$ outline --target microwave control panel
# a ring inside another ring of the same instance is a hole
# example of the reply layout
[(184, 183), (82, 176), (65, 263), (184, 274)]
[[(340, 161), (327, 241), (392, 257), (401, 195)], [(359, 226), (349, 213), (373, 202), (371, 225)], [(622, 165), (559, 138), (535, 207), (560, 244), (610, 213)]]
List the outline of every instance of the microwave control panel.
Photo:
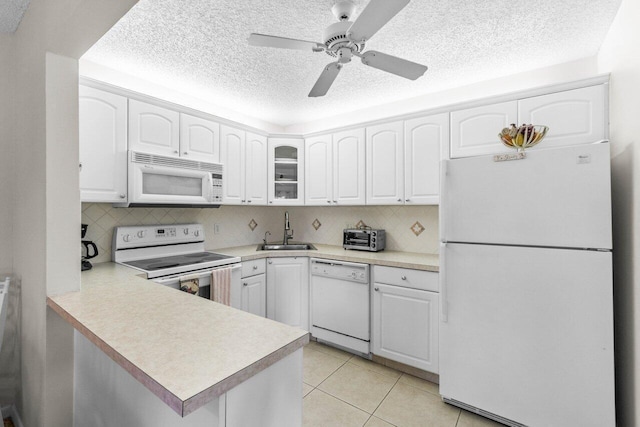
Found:
[(221, 202), (223, 194), (223, 181), (222, 174), (218, 173), (211, 173), (212, 181), (212, 201), (217, 202)]

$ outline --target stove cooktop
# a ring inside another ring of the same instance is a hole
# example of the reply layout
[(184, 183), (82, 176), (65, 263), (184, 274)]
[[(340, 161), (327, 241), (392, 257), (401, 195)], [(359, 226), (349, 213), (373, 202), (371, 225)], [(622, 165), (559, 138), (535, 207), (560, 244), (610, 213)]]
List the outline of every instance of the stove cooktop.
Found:
[(213, 262), (234, 258), (235, 257), (226, 255), (210, 252), (198, 252), (196, 253), (177, 255), (123, 262), (123, 264), (149, 272), (179, 267), (193, 267), (193, 269), (198, 269), (200, 264), (206, 263), (209, 265)]

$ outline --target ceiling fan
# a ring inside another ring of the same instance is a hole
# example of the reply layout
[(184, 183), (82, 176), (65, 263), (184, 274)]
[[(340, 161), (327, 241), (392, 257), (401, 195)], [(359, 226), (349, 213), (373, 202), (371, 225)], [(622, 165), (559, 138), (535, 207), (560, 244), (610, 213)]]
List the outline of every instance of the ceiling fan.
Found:
[(339, 21), (329, 26), (324, 30), (323, 43), (252, 33), (248, 40), (249, 45), (256, 46), (303, 50), (315, 52), (324, 52), (338, 60), (326, 66), (308, 96), (317, 97), (325, 95), (340, 71), (343, 65), (350, 62), (353, 56), (359, 57), (363, 64), (409, 79), (414, 80), (423, 75), (428, 68), (424, 65), (372, 50), (363, 52), (365, 43), (390, 20), (408, 4), (410, 0), (371, 0), (354, 22), (349, 21), (355, 10), (354, 2), (341, 0), (336, 2), (332, 9), (333, 13)]

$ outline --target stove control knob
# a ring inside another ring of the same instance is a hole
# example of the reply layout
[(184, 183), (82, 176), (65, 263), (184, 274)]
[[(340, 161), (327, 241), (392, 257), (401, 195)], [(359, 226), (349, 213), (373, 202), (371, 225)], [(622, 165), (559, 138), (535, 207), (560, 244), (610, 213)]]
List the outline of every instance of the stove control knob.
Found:
[(199, 230), (195, 230), (194, 232), (194, 236), (197, 237), (198, 237), (200, 233)]
[(145, 237), (146, 233), (146, 231), (145, 230), (141, 230), (137, 232), (137, 237), (141, 238)]
[(129, 234), (126, 234), (122, 236), (124, 242), (129, 242), (131, 237)]
[(188, 228), (184, 228), (183, 231), (184, 234), (187, 235), (189, 234), (189, 230)]

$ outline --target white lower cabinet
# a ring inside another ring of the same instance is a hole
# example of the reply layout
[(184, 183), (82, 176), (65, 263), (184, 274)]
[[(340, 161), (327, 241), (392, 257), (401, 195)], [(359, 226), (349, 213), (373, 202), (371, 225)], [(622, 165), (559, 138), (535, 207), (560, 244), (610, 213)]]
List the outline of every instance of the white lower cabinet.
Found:
[(241, 284), (241, 297), (240, 306), (241, 310), (266, 318), (266, 285), (265, 262), (264, 258), (247, 262), (243, 262), (243, 268)]
[(268, 258), (266, 271), (267, 277), (267, 318), (309, 331), (309, 257), (284, 257), (282, 258)]
[(373, 354), (430, 372), (438, 374), (438, 343), (439, 297), (437, 291), (437, 273), (387, 267), (373, 266), (372, 329), (371, 345)]

